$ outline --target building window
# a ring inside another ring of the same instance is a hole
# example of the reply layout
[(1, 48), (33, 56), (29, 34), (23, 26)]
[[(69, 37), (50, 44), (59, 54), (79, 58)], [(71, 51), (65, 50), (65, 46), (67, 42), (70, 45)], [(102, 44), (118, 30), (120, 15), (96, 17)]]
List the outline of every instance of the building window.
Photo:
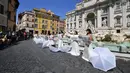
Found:
[(130, 27), (130, 15), (128, 15), (127, 18), (127, 27)]
[(29, 17), (29, 14), (27, 14), (27, 17)]
[(69, 24), (67, 24), (67, 28), (69, 28)]
[(32, 19), (32, 22), (34, 22), (34, 19)]
[(68, 17), (67, 22), (69, 22), (69, 18)]
[(27, 18), (27, 21), (29, 21), (29, 18)]
[(4, 6), (0, 4), (0, 14), (4, 14)]
[(38, 24), (34, 24), (34, 27), (37, 28), (38, 28)]
[(72, 22), (72, 18), (71, 16), (71, 20)]
[(109, 8), (105, 7), (102, 9), (102, 13), (108, 13), (108, 9)]
[(128, 0), (128, 8), (130, 8), (130, 0)]
[(33, 28), (34, 28), (33, 24), (32, 27)]
[(117, 22), (117, 24), (121, 24), (121, 18), (116, 18)]
[(31, 16), (34, 17), (34, 15)]
[(72, 29), (72, 22), (70, 25), (70, 29)]
[(46, 21), (46, 24), (48, 24), (48, 21)]
[(44, 23), (44, 20), (42, 20), (42, 23)]
[(116, 16), (115, 19), (115, 24), (121, 24), (121, 17), (123, 16)]
[(74, 21), (76, 21), (76, 15), (74, 18)]
[(79, 24), (79, 28), (83, 27), (82, 26), (82, 21), (80, 21)]
[(29, 27), (29, 24), (27, 24), (27, 27)]
[(8, 19), (11, 19), (11, 12), (9, 10), (8, 15)]
[(9, 0), (9, 3), (13, 2), (11, 1), (13, 0)]
[(54, 30), (53, 26), (52, 29), (53, 30)]
[(51, 25), (54, 26), (54, 24)]
[(76, 23), (74, 23), (74, 27), (76, 30)]
[(42, 28), (45, 29), (45, 27), (46, 26), (42, 25)]
[(35, 22), (38, 22), (38, 19), (35, 19)]
[(122, 3), (118, 2), (116, 4), (116, 9), (121, 9), (121, 4)]
[(82, 18), (82, 14), (78, 17), (81, 18)]

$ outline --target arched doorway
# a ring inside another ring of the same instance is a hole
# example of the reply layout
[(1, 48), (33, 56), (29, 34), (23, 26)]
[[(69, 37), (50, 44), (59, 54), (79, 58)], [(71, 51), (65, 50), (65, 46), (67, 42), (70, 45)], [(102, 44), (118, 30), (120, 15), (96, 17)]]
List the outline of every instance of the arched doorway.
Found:
[(90, 13), (88, 14), (86, 19), (87, 23), (91, 22), (91, 25), (92, 23), (94, 27), (95, 25), (95, 14), (94, 13)]

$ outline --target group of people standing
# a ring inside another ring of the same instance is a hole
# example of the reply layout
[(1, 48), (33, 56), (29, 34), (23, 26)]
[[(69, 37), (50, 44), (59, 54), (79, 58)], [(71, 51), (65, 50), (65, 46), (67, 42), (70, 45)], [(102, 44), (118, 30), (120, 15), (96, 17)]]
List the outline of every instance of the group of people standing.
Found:
[(33, 33), (28, 33), (24, 31), (20, 31), (22, 30), (15, 32), (16, 31), (11, 31), (1, 32), (0, 35), (0, 48), (3, 48), (8, 46), (12, 44), (14, 44), (19, 41), (25, 40), (29, 38), (33, 38)]

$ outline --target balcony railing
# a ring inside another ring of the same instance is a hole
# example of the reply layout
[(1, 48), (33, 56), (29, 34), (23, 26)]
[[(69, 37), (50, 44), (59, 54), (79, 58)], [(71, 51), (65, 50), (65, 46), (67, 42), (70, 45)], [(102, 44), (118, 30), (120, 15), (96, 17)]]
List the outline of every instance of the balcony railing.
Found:
[(122, 24), (116, 24), (113, 26), (118, 27), (122, 27)]
[(121, 9), (117, 9), (113, 12), (116, 14), (122, 13), (122, 10)]
[(73, 20), (76, 21), (76, 18)]
[(103, 16), (108, 15), (108, 11), (107, 13), (102, 12), (101, 16), (102, 15)]
[(82, 18), (79, 18), (79, 21), (82, 21)]

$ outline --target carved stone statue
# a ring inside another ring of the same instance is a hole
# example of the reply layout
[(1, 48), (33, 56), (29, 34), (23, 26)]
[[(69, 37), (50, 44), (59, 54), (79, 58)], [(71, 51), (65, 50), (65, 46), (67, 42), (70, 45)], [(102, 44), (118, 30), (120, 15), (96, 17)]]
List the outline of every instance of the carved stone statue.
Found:
[(102, 22), (103, 26), (107, 26), (107, 19), (105, 18)]
[(93, 22), (89, 20), (88, 23), (89, 26), (87, 27), (93, 27), (95, 26), (91, 23)]
[(95, 32), (94, 25), (93, 26), (92, 21), (89, 20), (88, 23), (88, 27), (86, 28), (92, 29), (90, 30), (94, 33)]
[(91, 25), (92, 25), (92, 23), (89, 19), (88, 24)]

